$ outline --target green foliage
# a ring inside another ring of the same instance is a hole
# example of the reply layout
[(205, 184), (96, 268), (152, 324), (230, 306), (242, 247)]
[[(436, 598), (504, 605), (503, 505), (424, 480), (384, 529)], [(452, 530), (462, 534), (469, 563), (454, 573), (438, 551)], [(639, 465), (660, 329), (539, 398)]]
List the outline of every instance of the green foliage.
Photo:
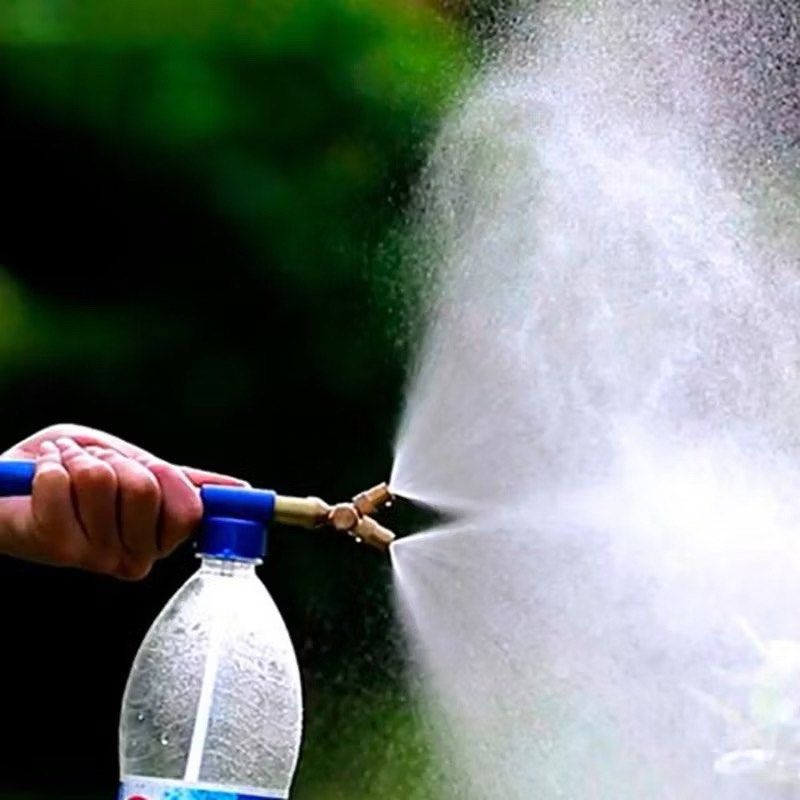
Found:
[(340, 697), (329, 691), (310, 718), (304, 746), (303, 768), (298, 776), (294, 794), (295, 800), (349, 800), (353, 798), (386, 798), (390, 800), (428, 800), (448, 797), (444, 777), (438, 771), (432, 743), (405, 696), (391, 690), (369, 687)]
[[(382, 258), (375, 245), (385, 240), (442, 107), (465, 71), (464, 44), (455, 28), (421, 4), (380, 0), (315, 0), (239, 4), (214, 0), (202, 2), (36, 2), (21, 0), (2, 5), (0, 67), (7, 90), (24, 111), (55, 125), (89, 138), (83, 146), (124, 156), (127, 170), (155, 170), (154, 182), (193, 196), (209, 216), (248, 253), (236, 263), (218, 266), (247, 293), (278, 285), (305, 306), (318, 363), (336, 364), (325, 380), (344, 375), (347, 384), (369, 365), (353, 366), (356, 352), (367, 361), (378, 358), (386, 338), (382, 319), (363, 313), (368, 304), (375, 311), (364, 276), (382, 285), (395, 281), (396, 258)], [(153, 295), (175, 290), (146, 275)], [(349, 358), (334, 358), (330, 346), (349, 348)], [(103, 299), (110, 304), (130, 303), (123, 293)], [(7, 262), (8, 269), (25, 279), (21, 265)], [(159, 272), (177, 271), (175, 264), (159, 263)], [(122, 272), (112, 259), (103, 269)], [(358, 350), (368, 338), (372, 353)], [(140, 346), (162, 346), (157, 338)], [(119, 337), (131, 338), (121, 324)], [(174, 328), (175, 309), (167, 317)]]

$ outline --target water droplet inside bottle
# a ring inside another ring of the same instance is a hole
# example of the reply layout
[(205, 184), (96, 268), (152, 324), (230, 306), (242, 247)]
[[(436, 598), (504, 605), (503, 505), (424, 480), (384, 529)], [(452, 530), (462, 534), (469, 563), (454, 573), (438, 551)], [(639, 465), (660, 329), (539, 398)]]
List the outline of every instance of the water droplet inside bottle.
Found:
[(143, 712), (139, 712), (136, 717), (137, 721), (140, 721), (138, 722), (144, 721), (145, 717), (145, 715)]
[(165, 746), (169, 744), (169, 738), (167, 734), (162, 734), (160, 738), (160, 740), (161, 744)]

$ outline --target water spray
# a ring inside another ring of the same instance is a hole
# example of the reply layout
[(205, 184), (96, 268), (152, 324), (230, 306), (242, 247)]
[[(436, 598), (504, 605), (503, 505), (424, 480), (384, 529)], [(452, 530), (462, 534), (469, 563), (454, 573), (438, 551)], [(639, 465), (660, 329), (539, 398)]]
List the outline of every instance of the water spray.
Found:
[[(256, 523), (261, 526), (274, 522), (284, 525), (307, 528), (326, 528), (334, 532), (345, 534), (378, 550), (386, 551), (395, 539), (395, 533), (372, 519), (374, 515), (393, 502), (393, 494), (386, 483), (381, 483), (356, 495), (351, 501), (330, 505), (318, 497), (297, 497), (277, 494), (273, 490), (213, 485), (203, 485), (200, 490), (204, 511), (204, 528), (211, 521), (215, 522), (214, 530), (226, 541), (237, 541), (250, 533), (247, 523)], [(0, 464), (0, 497), (31, 495), (36, 463), (30, 460), (2, 460)]]

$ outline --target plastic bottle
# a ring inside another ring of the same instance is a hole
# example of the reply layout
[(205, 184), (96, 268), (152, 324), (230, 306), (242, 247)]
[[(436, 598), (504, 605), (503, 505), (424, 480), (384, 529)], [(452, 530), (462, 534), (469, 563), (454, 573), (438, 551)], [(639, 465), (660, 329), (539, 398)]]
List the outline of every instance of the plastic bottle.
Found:
[(228, 800), (232, 798), (287, 798), (299, 753), (302, 718), (302, 704), (299, 669), (286, 628), (275, 605), (254, 569), (265, 553), (266, 525), (272, 517), (275, 497), (272, 492), (224, 487), (203, 487), (204, 521), (198, 544), (201, 567), (168, 603), (148, 632), (135, 659), (124, 694), (120, 725), (121, 800)]

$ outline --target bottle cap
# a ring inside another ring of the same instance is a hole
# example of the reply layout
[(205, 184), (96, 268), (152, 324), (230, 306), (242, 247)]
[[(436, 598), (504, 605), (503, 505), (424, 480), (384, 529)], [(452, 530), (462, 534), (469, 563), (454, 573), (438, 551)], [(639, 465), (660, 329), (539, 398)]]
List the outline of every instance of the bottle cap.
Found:
[(200, 488), (204, 512), (201, 528), (196, 547), (198, 552), (211, 557), (235, 560), (260, 560), (266, 555), (267, 529), (274, 515), (275, 495), (273, 491), (236, 487), (209, 485)]

